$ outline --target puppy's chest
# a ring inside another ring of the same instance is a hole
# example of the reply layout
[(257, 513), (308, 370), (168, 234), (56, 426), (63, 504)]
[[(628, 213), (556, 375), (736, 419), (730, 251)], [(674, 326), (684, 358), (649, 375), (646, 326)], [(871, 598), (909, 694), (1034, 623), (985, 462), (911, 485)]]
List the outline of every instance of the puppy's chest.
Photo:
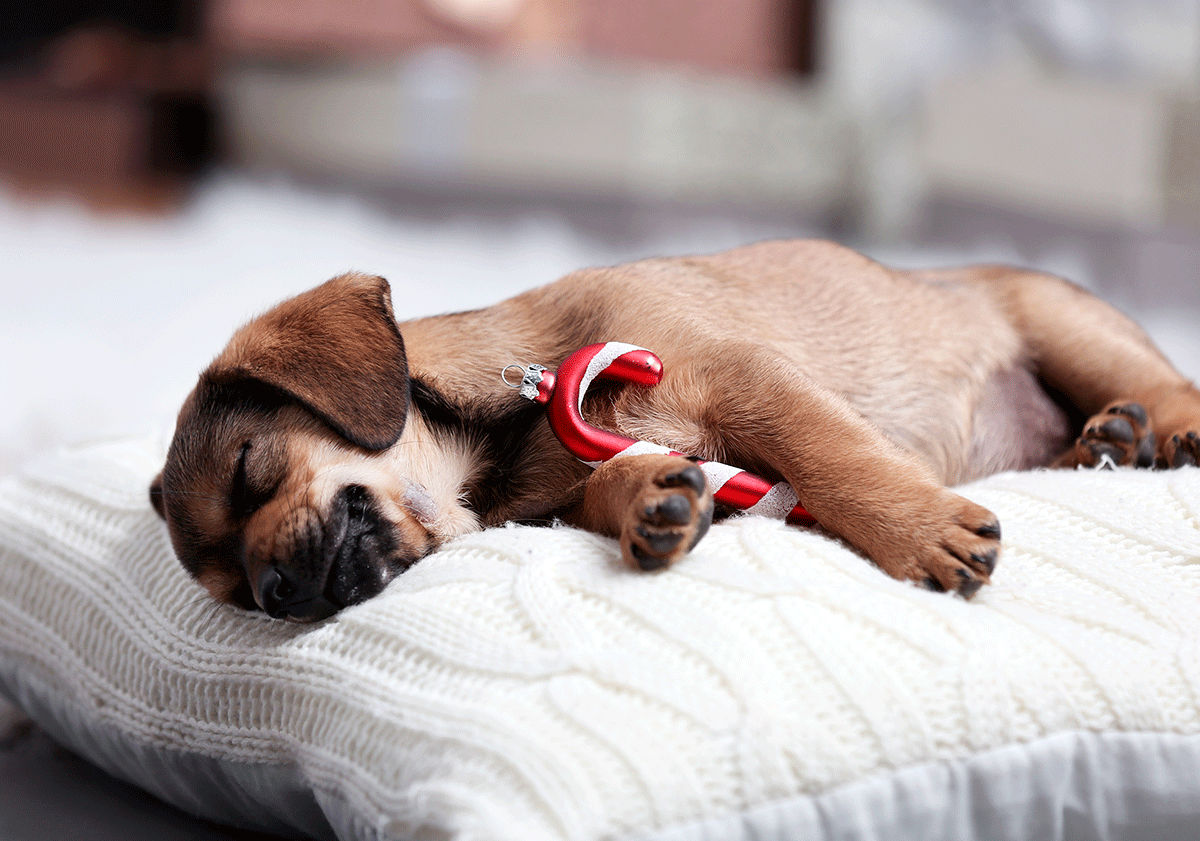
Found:
[(573, 457), (551, 432), (542, 407), (514, 396), (515, 403), (485, 417), (477, 416), (451, 433), (467, 440), (480, 461), (463, 493), (465, 503), (476, 512), (484, 524), (493, 525), (514, 520), (540, 520), (573, 503), (572, 491), (591, 470)]

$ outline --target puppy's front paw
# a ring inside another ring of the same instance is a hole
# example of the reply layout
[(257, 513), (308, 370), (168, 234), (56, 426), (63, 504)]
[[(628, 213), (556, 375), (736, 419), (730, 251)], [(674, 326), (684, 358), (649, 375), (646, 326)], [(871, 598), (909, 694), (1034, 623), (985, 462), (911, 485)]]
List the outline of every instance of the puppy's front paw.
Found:
[(633, 568), (649, 571), (664, 568), (677, 561), (697, 544), (709, 529), (713, 514), (713, 499), (701, 469), (681, 457), (671, 457), (649, 477), (641, 491), (635, 495), (625, 513), (620, 538), (623, 560)]
[(1001, 533), (998, 521), (992, 512), (948, 490), (937, 490), (908, 512), (896, 511), (888, 519), (896, 527), (891, 533), (891, 540), (869, 554), (885, 572), (900, 580), (911, 580), (932, 590), (956, 592), (969, 600), (989, 580), (999, 558)]

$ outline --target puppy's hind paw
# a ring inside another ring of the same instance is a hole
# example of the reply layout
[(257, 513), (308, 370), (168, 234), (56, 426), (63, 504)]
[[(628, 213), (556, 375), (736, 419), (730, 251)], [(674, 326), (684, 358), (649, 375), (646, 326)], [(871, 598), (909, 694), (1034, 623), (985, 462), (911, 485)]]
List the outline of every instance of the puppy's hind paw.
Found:
[(1160, 462), (1163, 467), (1171, 468), (1200, 465), (1200, 432), (1190, 429), (1172, 435), (1164, 441), (1160, 455)]
[(711, 524), (713, 513), (713, 499), (701, 470), (683, 458), (672, 457), (650, 476), (642, 489), (631, 502), (625, 515), (620, 538), (623, 560), (631, 567), (647, 571), (662, 569), (679, 560), (701, 540)]
[(1156, 441), (1146, 411), (1140, 404), (1132, 402), (1115, 402), (1088, 420), (1081, 435), (1070, 450), (1054, 463), (1056, 467), (1101, 467), (1107, 464), (1113, 467), (1120, 466), (1153, 467), (1155, 463)]

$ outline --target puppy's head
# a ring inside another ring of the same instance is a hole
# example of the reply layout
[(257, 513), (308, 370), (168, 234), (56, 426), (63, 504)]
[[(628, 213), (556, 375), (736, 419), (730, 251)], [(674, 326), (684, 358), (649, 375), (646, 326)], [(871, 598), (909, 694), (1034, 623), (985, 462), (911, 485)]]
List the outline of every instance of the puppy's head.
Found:
[(313, 621), (376, 594), (397, 573), (430, 550), (438, 540), (436, 507), (427, 490), (407, 476), (404, 448), (398, 444), (409, 420), (409, 385), (404, 345), (393, 316), (386, 280), (360, 275), (344, 275), (282, 304), (244, 326), (203, 374), (181, 410), (165, 466), (150, 488), (152, 503), (166, 521), (176, 553), (186, 570), (218, 600), (297, 621)]

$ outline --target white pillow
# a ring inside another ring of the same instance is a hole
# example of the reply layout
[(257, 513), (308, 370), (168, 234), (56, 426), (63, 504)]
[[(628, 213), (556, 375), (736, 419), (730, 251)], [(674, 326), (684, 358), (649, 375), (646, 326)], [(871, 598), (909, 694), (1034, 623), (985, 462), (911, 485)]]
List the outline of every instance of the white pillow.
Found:
[(1006, 549), (993, 583), (970, 602), (893, 581), (833, 540), (749, 516), (719, 525), (684, 563), (663, 574), (637, 575), (619, 567), (616, 543), (568, 528), (508, 527), (461, 538), (411, 569), (380, 596), (317, 626), (295, 626), (211, 603), (178, 566), (145, 493), (163, 455), (157, 443), (134, 440), (62, 453), (0, 483), (0, 690), (58, 739), (99, 765), (196, 814), (278, 832), (371, 839), (600, 839), (655, 841), (830, 839), (1049, 839), (1065, 837), (1196, 837), (1200, 811), (1200, 471), (1006, 474), (963, 490), (1001, 516)]

